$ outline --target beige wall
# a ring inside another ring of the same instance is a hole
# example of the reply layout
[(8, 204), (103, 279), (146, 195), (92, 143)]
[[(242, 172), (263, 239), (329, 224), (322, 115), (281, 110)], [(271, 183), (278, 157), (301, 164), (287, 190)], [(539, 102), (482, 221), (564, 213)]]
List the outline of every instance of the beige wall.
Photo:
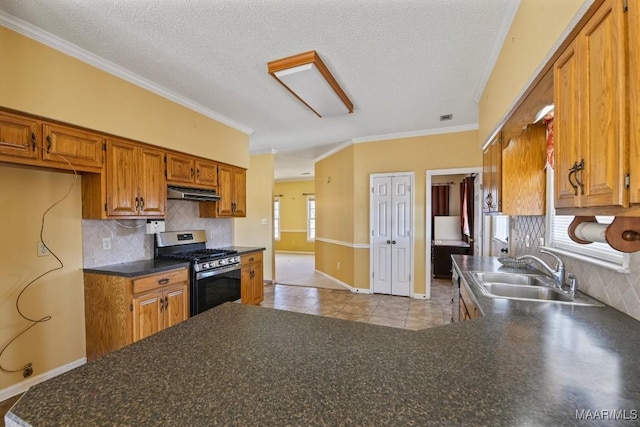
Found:
[(264, 280), (272, 280), (274, 276), (273, 233), (273, 212), (274, 158), (273, 154), (264, 154), (250, 156), (250, 165), (247, 171), (247, 217), (234, 219), (234, 244), (240, 246), (252, 246), (265, 247), (264, 258)]
[(20, 331), (31, 324), (18, 315), (15, 306), (17, 296), (32, 279), (59, 265), (53, 256), (37, 257), (37, 252), (42, 214), (56, 201), (62, 198), (73, 183), (73, 188), (67, 198), (56, 206), (47, 214), (44, 229), (44, 241), (64, 264), (64, 268), (46, 275), (29, 286), (20, 301), (20, 307), (26, 316), (36, 319), (51, 315), (51, 320), (38, 324), (9, 346), (0, 360), (5, 369), (21, 369), (18, 373), (0, 373), (0, 396), (3, 389), (23, 380), (22, 369), (27, 363), (33, 363), (34, 377), (69, 363), (77, 362), (85, 356), (83, 285), (82, 274), (82, 237), (80, 217), (81, 195), (81, 181), (70, 174), (66, 174), (0, 166), (0, 203), (3, 207), (0, 224), (0, 235), (2, 239), (0, 250), (0, 339), (3, 346)]
[(315, 242), (307, 240), (307, 197), (303, 194), (313, 194), (315, 191), (315, 184), (313, 180), (305, 180), (303, 181), (284, 181), (275, 183), (274, 192), (276, 195), (280, 195), (280, 220), (281, 236), (279, 240), (275, 242), (275, 247), (276, 251), (298, 252), (315, 252)]
[(160, 146), (174, 149), (247, 168), (249, 164), (249, 137), (245, 134), (98, 69), (3, 27), (0, 27), (0, 45), (2, 49), (2, 65), (0, 69), (0, 106), (6, 107), (50, 118)]
[[(425, 246), (426, 170), (438, 169), (480, 167), (482, 163), (482, 154), (477, 142), (477, 131), (462, 132), (373, 142), (352, 145), (331, 156), (316, 163), (316, 191), (317, 217), (316, 268), (356, 288), (369, 289), (369, 234), (369, 185), (370, 173), (414, 172), (415, 181), (414, 194), (414, 293), (425, 294)], [(353, 265), (353, 273), (344, 271), (346, 265)], [(318, 242), (323, 239), (336, 240), (325, 242)], [(336, 269), (339, 261), (342, 270)]]
[(479, 140), (480, 146), (484, 143), (509, 109), (534, 73), (582, 5), (586, 0), (521, 0), (520, 5), (479, 103)]

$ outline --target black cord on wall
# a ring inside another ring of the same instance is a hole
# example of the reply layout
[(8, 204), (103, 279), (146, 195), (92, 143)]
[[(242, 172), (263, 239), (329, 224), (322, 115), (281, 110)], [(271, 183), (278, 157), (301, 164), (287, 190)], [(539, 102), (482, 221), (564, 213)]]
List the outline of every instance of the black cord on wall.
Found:
[[(55, 153), (48, 153), (55, 155), (64, 161), (74, 171), (74, 179), (64, 195), (45, 210), (41, 216), (40, 233), (39, 232), (40, 242), (47, 251), (56, 259), (58, 266), (52, 268), (39, 275), (27, 283), (22, 289), (16, 299), (15, 306), (18, 314), (29, 323), (27, 326), (13, 336), (0, 350), (0, 371), (10, 374), (22, 371), (25, 378), (30, 376), (33, 372), (33, 366), (31, 362), (27, 362), (25, 366), (15, 369), (6, 368), (2, 363), (2, 356), (7, 349), (19, 338), (35, 326), (39, 324), (50, 320), (52, 317), (49, 315), (39, 318), (32, 318), (26, 315), (20, 307), (20, 302), (22, 297), (26, 291), (28, 289), (43, 277), (53, 272), (64, 268), (64, 263), (53, 250), (47, 246), (44, 240), (45, 219), (49, 212), (69, 196), (78, 179), (78, 173), (69, 161), (65, 157)], [(32, 146), (28, 145), (17, 145), (0, 142), (0, 145), (7, 146), (13, 148), (28, 148)], [(41, 150), (46, 150), (41, 146), (36, 146)]]

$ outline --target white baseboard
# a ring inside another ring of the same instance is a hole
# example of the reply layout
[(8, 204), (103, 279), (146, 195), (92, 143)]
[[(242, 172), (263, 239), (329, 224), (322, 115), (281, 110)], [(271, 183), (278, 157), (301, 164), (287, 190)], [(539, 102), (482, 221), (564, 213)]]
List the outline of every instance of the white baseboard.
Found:
[(368, 294), (372, 294), (373, 292), (372, 290), (363, 288), (350, 288), (351, 292), (356, 293)]
[(297, 251), (290, 251), (280, 250), (276, 250), (275, 253), (280, 254), (292, 254), (311, 255), (315, 255), (315, 252)]
[(426, 294), (422, 294), (414, 293), (412, 296), (413, 298), (418, 299), (427, 299), (427, 298)]
[(315, 272), (331, 280), (332, 281), (348, 290), (352, 291), (353, 293), (353, 287), (347, 284), (324, 272), (320, 271), (316, 269)]
[(0, 401), (6, 400), (19, 394), (23, 393), (33, 386), (71, 370), (87, 363), (86, 357), (82, 358), (44, 373), (28, 378), (23, 381), (8, 387), (4, 389), (0, 390)]

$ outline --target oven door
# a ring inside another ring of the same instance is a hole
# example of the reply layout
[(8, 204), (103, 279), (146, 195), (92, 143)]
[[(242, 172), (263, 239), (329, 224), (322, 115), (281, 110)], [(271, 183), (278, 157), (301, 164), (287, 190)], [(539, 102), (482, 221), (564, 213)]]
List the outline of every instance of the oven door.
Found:
[(240, 265), (235, 265), (216, 270), (196, 273), (191, 288), (191, 296), (190, 315), (193, 316), (228, 301), (234, 301), (241, 298), (241, 269)]

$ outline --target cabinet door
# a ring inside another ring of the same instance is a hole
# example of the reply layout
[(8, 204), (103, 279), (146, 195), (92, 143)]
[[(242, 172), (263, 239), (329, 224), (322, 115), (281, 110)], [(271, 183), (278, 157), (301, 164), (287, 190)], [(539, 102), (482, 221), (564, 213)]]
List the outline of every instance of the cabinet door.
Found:
[(629, 44), (628, 48), (629, 56), (629, 76), (636, 76), (629, 79), (629, 112), (630, 120), (629, 129), (630, 133), (629, 137), (630, 147), (630, 166), (629, 168), (631, 181), (630, 186), (630, 203), (640, 203), (640, 91), (640, 79), (636, 77), (640, 75), (640, 2), (628, 2), (628, 24)]
[(164, 327), (167, 328), (187, 320), (189, 314), (189, 310), (188, 287), (187, 283), (183, 283), (183, 284), (164, 291)]
[(502, 208), (502, 203), (501, 199), (502, 195), (502, 137), (501, 134), (492, 146), (492, 156), (491, 179), (491, 189), (493, 197), (491, 212), (501, 212)]
[(162, 330), (164, 322), (163, 319), (163, 313), (161, 309), (161, 304), (165, 304), (162, 292), (149, 293), (138, 297), (134, 297), (132, 302), (133, 308), (133, 340), (134, 342), (154, 334)]
[(218, 165), (213, 162), (209, 162), (201, 160), (195, 160), (195, 183), (200, 185), (205, 186), (212, 188), (217, 187), (218, 179)]
[(217, 202), (217, 215), (221, 217), (233, 215), (233, 204), (234, 200), (233, 187), (233, 168), (226, 165), (218, 165), (218, 188), (221, 200)]
[(491, 190), (491, 146), (489, 146), (484, 149), (483, 154), (482, 186), (482, 201), (483, 199), (482, 209), (484, 213), (488, 213), (492, 210), (489, 203)]
[(260, 305), (264, 299), (264, 290), (263, 269), (263, 265), (261, 261), (254, 263), (253, 272), (253, 302), (252, 300), (253, 305)]
[(233, 169), (233, 183), (232, 183), (234, 198), (233, 215), (237, 217), (246, 217), (246, 171), (242, 169)]
[(191, 157), (174, 154), (167, 154), (167, 182), (188, 184), (194, 182), (194, 161)]
[(0, 112), (0, 157), (6, 157), (20, 159), (40, 159), (39, 153), (42, 140), (40, 135), (40, 126), (38, 122), (34, 120), (24, 118), (7, 113)]
[(575, 176), (569, 176), (569, 171), (578, 160), (578, 119), (579, 115), (578, 84), (578, 64), (576, 50), (576, 42), (573, 42), (561, 55), (554, 65), (554, 102), (555, 108), (554, 125), (554, 138), (555, 204), (555, 208), (573, 207), (577, 202), (576, 197)]
[(139, 203), (139, 211), (140, 215), (149, 216), (164, 216), (166, 212), (166, 205), (167, 195), (166, 180), (164, 174), (164, 156), (162, 151), (140, 146), (138, 161), (138, 174), (137, 178)]
[[(626, 38), (623, 8), (618, 0), (608, 0), (600, 7), (589, 21), (579, 36), (579, 64), (580, 82), (579, 93), (581, 110), (580, 121), (580, 161), (584, 159), (584, 171), (579, 174), (585, 192), (581, 196), (581, 207), (602, 206), (628, 206), (628, 193), (624, 191), (624, 176), (628, 171), (628, 165), (624, 163), (628, 138), (626, 128), (627, 109), (626, 104)], [(638, 79), (638, 75), (630, 77)]]
[(44, 124), (44, 138), (45, 150), (43, 150), (43, 161), (55, 163), (57, 167), (69, 168), (67, 161), (72, 165), (81, 169), (98, 170), (102, 168), (103, 162), (104, 142), (103, 138), (99, 135), (70, 128), (63, 126), (51, 124)]
[(242, 265), (241, 274), (241, 304), (253, 304), (254, 297), (253, 292), (253, 285), (252, 281), (253, 275), (253, 264)]
[(107, 212), (108, 216), (133, 216), (138, 214), (137, 177), (136, 173), (138, 153), (136, 146), (123, 141), (111, 140), (107, 140), (106, 183)]

